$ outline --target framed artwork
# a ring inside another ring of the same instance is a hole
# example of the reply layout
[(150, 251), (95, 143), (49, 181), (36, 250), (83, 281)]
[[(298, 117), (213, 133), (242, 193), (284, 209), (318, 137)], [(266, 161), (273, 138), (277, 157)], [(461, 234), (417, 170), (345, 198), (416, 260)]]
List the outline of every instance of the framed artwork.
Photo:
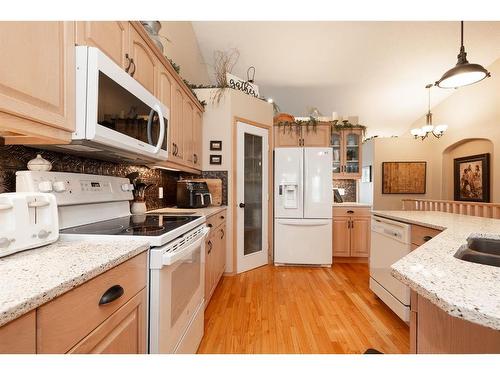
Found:
[(371, 166), (366, 166), (362, 167), (361, 183), (362, 182), (366, 183), (368, 182), (372, 182), (372, 166), (370, 165)]
[(490, 153), (474, 155), (454, 159), (454, 200), (461, 201), (486, 202), (490, 202)]
[(426, 161), (404, 161), (402, 162), (382, 162), (382, 194), (426, 194)]
[(210, 141), (210, 151), (222, 151), (222, 141), (221, 141), (215, 140), (217, 141)]
[(210, 155), (209, 163), (212, 165), (221, 165), (222, 163), (222, 155)]

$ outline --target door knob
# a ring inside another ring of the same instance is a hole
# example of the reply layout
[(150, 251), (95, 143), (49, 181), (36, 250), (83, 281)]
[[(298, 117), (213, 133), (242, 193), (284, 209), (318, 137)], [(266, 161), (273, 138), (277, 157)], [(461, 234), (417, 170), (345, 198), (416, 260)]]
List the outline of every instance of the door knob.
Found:
[(245, 207), (245, 203), (240, 203), (239, 206), (240, 208), (244, 208)]

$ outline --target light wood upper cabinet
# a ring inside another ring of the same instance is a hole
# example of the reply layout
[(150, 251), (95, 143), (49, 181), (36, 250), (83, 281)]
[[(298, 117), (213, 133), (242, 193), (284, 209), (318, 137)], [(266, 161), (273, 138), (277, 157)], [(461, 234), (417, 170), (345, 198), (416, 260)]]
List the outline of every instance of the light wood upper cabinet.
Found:
[(159, 65), (158, 68), (157, 84), (155, 86), (155, 95), (167, 108), (171, 109), (172, 105), (172, 94), (174, 85), (174, 81), (171, 75), (163, 66)]
[(129, 39), (130, 41), (129, 45), (132, 62), (129, 73), (132, 76), (149, 91), (154, 94), (155, 90), (156, 70), (157, 60), (152, 51), (135, 29), (131, 27)]
[(301, 132), (296, 130), (295, 128), (291, 129), (289, 127), (279, 126), (274, 126), (274, 143), (275, 147), (300, 147), (301, 143)]
[(194, 156), (194, 167), (201, 170), (202, 166), (202, 112), (196, 109), (194, 115), (193, 130), (193, 134)]
[(36, 314), (34, 310), (20, 317), (4, 326), (0, 327), (0, 354), (36, 354)]
[(302, 146), (309, 147), (329, 147), (330, 145), (331, 125), (322, 123), (324, 124), (319, 123), (315, 127), (311, 127), (302, 129)]
[(174, 84), (171, 111), (170, 151), (170, 157), (173, 162), (177, 162), (182, 163), (183, 161), (184, 148), (183, 147), (183, 139), (184, 123), (183, 119), (184, 109), (184, 96), (180, 88), (177, 84)]
[(193, 129), (194, 113), (194, 109), (193, 105), (190, 100), (184, 100), (183, 113), (183, 144), (184, 156), (183, 158), (186, 163), (191, 166), (193, 165), (194, 156), (193, 139)]
[(75, 105), (74, 101), (75, 75), (74, 22), (0, 22), (0, 50), (3, 56), (0, 72), (0, 136), (4, 136), (7, 143), (39, 144), (44, 143), (68, 143), (75, 126)]
[(333, 178), (338, 179), (357, 179), (361, 177), (362, 155), (362, 129), (355, 128), (353, 129), (344, 129), (337, 132), (333, 132), (331, 138), (331, 146), (333, 150)]
[(76, 44), (97, 47), (123, 68), (127, 68), (130, 62), (127, 56), (129, 49), (129, 22), (125, 21), (82, 21), (76, 23)]

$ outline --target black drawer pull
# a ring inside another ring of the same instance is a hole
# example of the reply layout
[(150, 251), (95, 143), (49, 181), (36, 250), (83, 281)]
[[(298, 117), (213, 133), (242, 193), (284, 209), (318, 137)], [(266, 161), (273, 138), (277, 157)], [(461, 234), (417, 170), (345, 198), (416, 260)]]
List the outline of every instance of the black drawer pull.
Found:
[(352, 210), (348, 210), (347, 212), (348, 214), (352, 214), (355, 212)]
[(221, 214), (220, 219), (224, 220), (222, 219), (224, 219), (226, 218), (222, 215)]
[(434, 237), (430, 236), (425, 236), (424, 235), (423, 240), (426, 242), (432, 239)]
[(210, 228), (212, 228), (213, 224), (209, 223), (206, 225)]
[(208, 254), (210, 254), (212, 250), (212, 248), (213, 246), (211, 241), (209, 239), (208, 244), (209, 245)]
[(124, 288), (119, 285), (114, 285), (105, 292), (102, 296), (99, 302), (99, 305), (105, 305), (110, 303), (121, 297), (124, 293)]

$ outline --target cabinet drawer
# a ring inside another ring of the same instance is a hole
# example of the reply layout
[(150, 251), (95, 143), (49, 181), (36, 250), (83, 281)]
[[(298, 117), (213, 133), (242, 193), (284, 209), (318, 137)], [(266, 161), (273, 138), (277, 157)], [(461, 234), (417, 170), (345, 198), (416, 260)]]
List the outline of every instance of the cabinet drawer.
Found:
[(421, 226), (417, 225), (412, 225), (411, 230), (411, 240), (412, 244), (419, 246), (423, 244), (440, 233), (442, 231), (435, 229)]
[(213, 229), (217, 228), (219, 226), (226, 221), (226, 209), (222, 211), (217, 213), (207, 218), (207, 226), (211, 227)]
[(348, 216), (369, 216), (371, 215), (370, 211), (372, 210), (368, 207), (350, 207), (346, 206), (348, 207), (333, 207), (333, 217)]
[[(42, 306), (37, 311), (37, 353), (65, 353), (86, 336), (146, 286), (147, 270), (147, 251), (104, 273)], [(102, 296), (112, 287), (117, 285), (123, 287), (123, 295), (115, 300), (106, 304), (99, 305)]]

